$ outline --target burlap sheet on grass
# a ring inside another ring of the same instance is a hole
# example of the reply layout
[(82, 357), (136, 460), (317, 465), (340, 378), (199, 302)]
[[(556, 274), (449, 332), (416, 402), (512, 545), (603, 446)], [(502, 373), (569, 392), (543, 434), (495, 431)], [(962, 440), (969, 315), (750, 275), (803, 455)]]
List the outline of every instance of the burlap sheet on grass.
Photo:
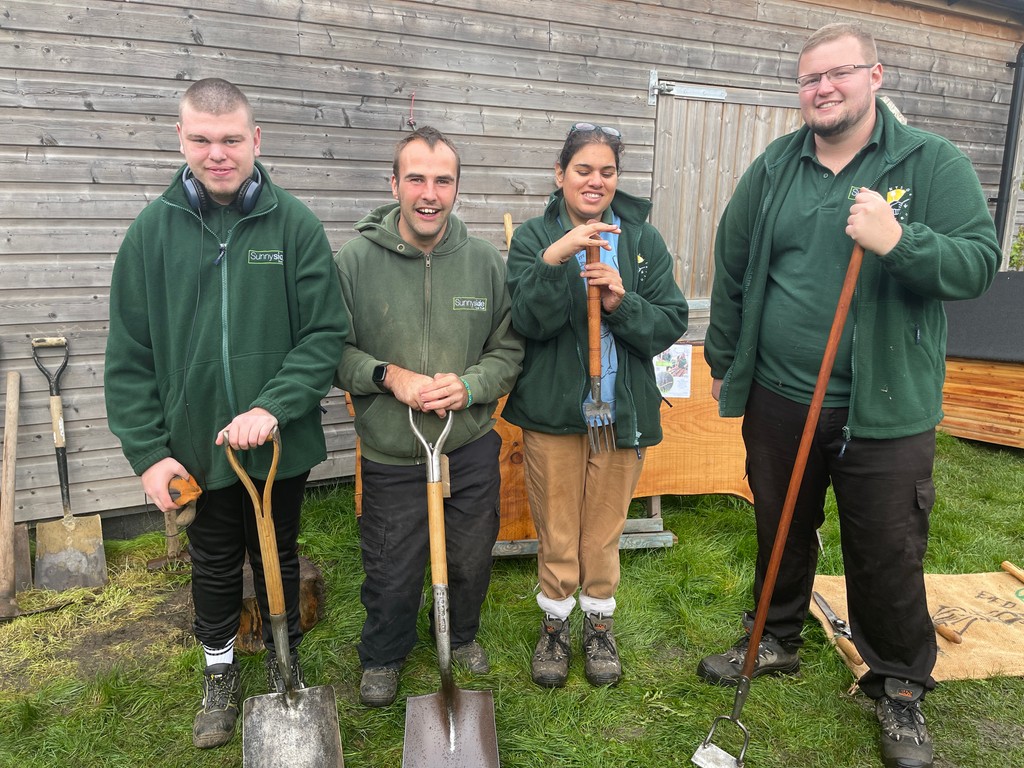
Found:
[[(937, 636), (938, 655), (933, 675), (937, 681), (1008, 676), (1024, 676), (1024, 585), (1008, 573), (1001, 572), (947, 575), (925, 574), (929, 609), (934, 622), (947, 624), (961, 634), (962, 642), (958, 644)], [(840, 618), (848, 620), (844, 577), (817, 575), (814, 590), (821, 594)], [(867, 665), (856, 665), (837, 648), (838, 653), (858, 680), (867, 670)], [(829, 624), (813, 600), (810, 610), (823, 626), (830, 638), (833, 634)]]

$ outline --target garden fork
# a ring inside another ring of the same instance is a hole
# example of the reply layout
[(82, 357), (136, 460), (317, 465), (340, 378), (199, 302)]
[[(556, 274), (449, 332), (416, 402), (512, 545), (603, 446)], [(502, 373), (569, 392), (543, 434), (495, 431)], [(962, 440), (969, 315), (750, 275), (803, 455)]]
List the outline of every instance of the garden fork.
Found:
[[(610, 404), (601, 399), (601, 373), (600, 290), (598, 286), (590, 285), (588, 280), (587, 293), (588, 346), (590, 383), (592, 402), (585, 402), (583, 408), (591, 450), (596, 453), (602, 450), (612, 451), (615, 449)], [(587, 264), (600, 262), (600, 246), (595, 244), (585, 246)]]

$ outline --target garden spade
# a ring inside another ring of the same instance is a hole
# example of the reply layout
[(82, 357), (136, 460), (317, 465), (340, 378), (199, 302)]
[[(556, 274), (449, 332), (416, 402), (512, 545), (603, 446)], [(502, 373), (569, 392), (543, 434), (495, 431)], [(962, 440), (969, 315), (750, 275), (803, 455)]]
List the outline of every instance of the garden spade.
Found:
[[(63, 337), (31, 339), (34, 362), (49, 382), (51, 420), (64, 517), (57, 521), (40, 522), (36, 527), (35, 583), (38, 588), (59, 591), (80, 587), (102, 587), (108, 580), (100, 516), (96, 515), (74, 517), (71, 512), (70, 495), (62, 400), (60, 390), (60, 378), (68, 363), (69, 353), (67, 340)], [(38, 354), (43, 348), (63, 348), (63, 359), (55, 371), (49, 371)]]
[[(583, 408), (591, 450), (596, 453), (602, 450), (614, 451), (614, 434), (612, 426), (610, 404), (602, 400), (601, 385), (602, 364), (601, 355), (600, 312), (601, 306), (599, 286), (588, 285), (587, 291), (588, 349), (588, 363), (592, 402), (585, 402)], [(600, 245), (586, 245), (586, 264), (600, 262)]]
[(411, 407), (409, 419), (413, 432), (426, 449), (428, 458), (427, 473), (428, 518), (436, 645), (442, 685), (441, 692), (409, 697), (407, 703), (403, 758), (403, 768), (498, 768), (499, 764), (493, 699), (491, 691), (473, 691), (460, 689), (454, 685), (452, 673), (443, 495), (440, 465), (441, 449), (452, 427), (454, 414), (449, 411), (446, 424), (435, 445), (431, 446), (415, 424)]
[(285, 693), (272, 693), (247, 698), (243, 704), (243, 768), (343, 768), (344, 764), (335, 693), (332, 686), (299, 688), (291, 670), (286, 610), (271, 503), (271, 490), (280, 455), (280, 440), (277, 429), (272, 432), (273, 460), (264, 486), (262, 499), (248, 475), (238, 462), (230, 445), (225, 442), (228, 460), (253, 500), (277, 662), (286, 688)]
[[(860, 245), (855, 243), (825, 349), (795, 460), (760, 596), (737, 688), (732, 714), (719, 716), (714, 720), (709, 734), (698, 747), (691, 761), (700, 768), (742, 768), (750, 737), (749, 731), (739, 719), (740, 713), (747, 698), (761, 640), (784, 549), (811, 446), (840, 339), (852, 299), (864, 253)], [(732, 757), (729, 753), (712, 743), (718, 725), (726, 721), (734, 723), (743, 734), (743, 742), (738, 757)]]

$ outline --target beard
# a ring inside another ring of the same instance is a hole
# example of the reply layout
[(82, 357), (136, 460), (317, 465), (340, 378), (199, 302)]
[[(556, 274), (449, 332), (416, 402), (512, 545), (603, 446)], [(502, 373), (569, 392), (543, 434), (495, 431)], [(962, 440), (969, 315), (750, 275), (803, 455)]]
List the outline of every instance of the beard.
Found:
[[(814, 135), (824, 138), (829, 138), (840, 136), (854, 128), (857, 124), (861, 123), (870, 110), (874, 108), (874, 104), (870, 102), (857, 109), (849, 109), (833, 121), (828, 123), (814, 122), (809, 122), (808, 127)], [(850, 106), (849, 101), (846, 106)]]

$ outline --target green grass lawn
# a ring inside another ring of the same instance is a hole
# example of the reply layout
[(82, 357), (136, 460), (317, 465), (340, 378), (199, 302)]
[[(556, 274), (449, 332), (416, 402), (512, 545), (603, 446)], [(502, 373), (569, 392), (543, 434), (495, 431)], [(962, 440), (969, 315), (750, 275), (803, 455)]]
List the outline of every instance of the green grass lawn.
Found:
[[(663, 516), (679, 542), (670, 549), (623, 551), (616, 626), (625, 675), (618, 688), (594, 689), (584, 679), (581, 659), (574, 655), (569, 684), (562, 690), (541, 690), (529, 680), (529, 661), (538, 631), (535, 564), (531, 558), (497, 561), (479, 638), (491, 654), (492, 673), (475, 681), (457, 670), (458, 686), (493, 690), (501, 761), (506, 768), (661, 768), (686, 765), (716, 716), (732, 712), (734, 690), (705, 685), (694, 674), (700, 657), (730, 645), (738, 634), (740, 612), (749, 606), (755, 548), (752, 511), (744, 501), (719, 496), (663, 498)], [(132, 541), (107, 541), (112, 583), (98, 594), (82, 590), (60, 596), (32, 591), (17, 596), (23, 612), (69, 598), (74, 604), (54, 612), (21, 617), (0, 627), (0, 766), (94, 768), (240, 766), (241, 736), (224, 748), (202, 752), (191, 747), (191, 721), (198, 704), (200, 654), (188, 631), (187, 573), (148, 572), (145, 561), (165, 552), (161, 534), (148, 534)], [(303, 523), (302, 552), (322, 568), (326, 584), (325, 616), (303, 641), (303, 663), (308, 683), (335, 686), (346, 766), (384, 768), (401, 765), (406, 696), (438, 691), (439, 678), (424, 612), (419, 623), (421, 640), (403, 669), (398, 703), (383, 710), (368, 710), (358, 703), (359, 662), (354, 648), (364, 616), (358, 597), (361, 577), (352, 485), (310, 490)], [(740, 717), (752, 733), (746, 764), (751, 768), (878, 768), (877, 727), (870, 703), (862, 694), (847, 695), (853, 680), (816, 621), (808, 620), (801, 677), (756, 680)], [(930, 573), (994, 572), (1006, 558), (1024, 566), (1024, 453), (940, 436), (936, 473), (937, 495), (927, 567)], [(942, 683), (924, 705), (936, 747), (936, 765), (945, 768), (1021, 768), (1024, 764), (1024, 682), (1017, 677)], [(835, 515), (832, 511), (822, 533), (821, 573), (842, 574)], [(243, 657), (245, 694), (264, 693), (262, 656)], [(726, 722), (714, 743), (736, 755), (738, 730)], [(579, 648), (579, 625), (574, 626), (574, 650)]]

